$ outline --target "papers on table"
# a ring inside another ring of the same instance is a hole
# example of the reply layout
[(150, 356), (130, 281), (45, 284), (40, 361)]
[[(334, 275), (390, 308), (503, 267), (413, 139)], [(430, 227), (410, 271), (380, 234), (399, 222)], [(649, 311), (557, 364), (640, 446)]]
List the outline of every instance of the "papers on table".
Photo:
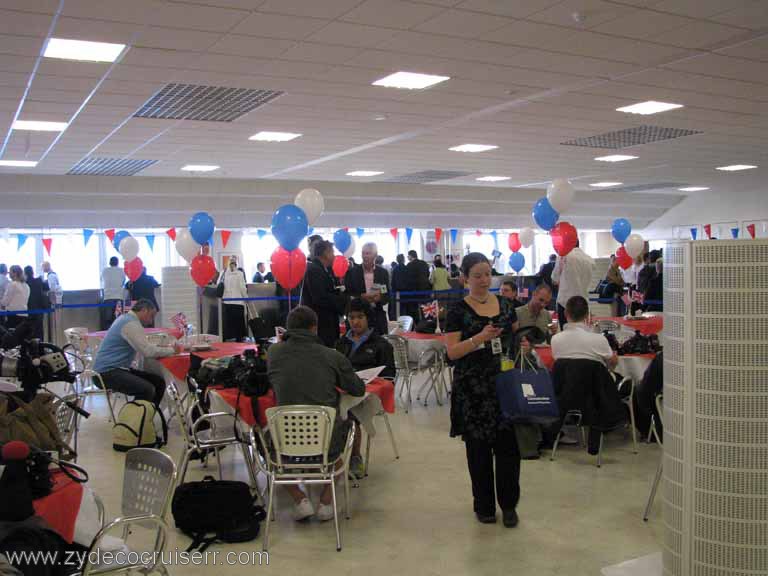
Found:
[(359, 371), (355, 372), (362, 381), (366, 384), (375, 379), (385, 368), (385, 366), (381, 366), (373, 368)]

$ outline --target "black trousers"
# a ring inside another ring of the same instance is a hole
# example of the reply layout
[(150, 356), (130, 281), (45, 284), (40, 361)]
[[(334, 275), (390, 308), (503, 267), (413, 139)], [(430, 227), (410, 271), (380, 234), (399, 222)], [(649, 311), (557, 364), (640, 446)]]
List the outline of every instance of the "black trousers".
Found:
[(237, 304), (225, 304), (223, 306), (223, 337), (224, 341), (233, 340), (240, 342), (245, 339), (247, 332), (245, 321), (245, 309), (243, 305)]
[(495, 501), (498, 497), (499, 507), (504, 511), (515, 510), (520, 497), (520, 467), (521, 459), (514, 430), (499, 430), (494, 443), (465, 438), (465, 443), (468, 466), (471, 478), (475, 513), (492, 516), (496, 509)]
[(164, 380), (160, 375), (133, 369), (118, 369), (120, 368), (107, 371), (101, 374), (105, 386), (109, 389), (132, 396), (137, 400), (145, 400), (153, 403), (158, 407), (165, 392), (166, 384)]
[(558, 304), (557, 305), (557, 310), (559, 326), (561, 331), (564, 327), (564, 325), (568, 323), (567, 322), (565, 315), (565, 309), (562, 305)]

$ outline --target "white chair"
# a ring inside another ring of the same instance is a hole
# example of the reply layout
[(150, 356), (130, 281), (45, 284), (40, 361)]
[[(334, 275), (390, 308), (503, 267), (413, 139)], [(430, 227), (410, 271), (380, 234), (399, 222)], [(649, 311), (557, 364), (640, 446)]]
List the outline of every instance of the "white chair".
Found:
[(105, 387), (101, 375), (92, 369), (93, 364), (101, 338), (87, 338), (88, 328), (82, 327), (72, 327), (63, 331), (67, 342), (63, 350), (72, 370), (78, 373), (76, 382), (78, 386), (74, 387), (74, 392), (82, 396), (105, 395), (109, 409), (111, 422), (116, 422), (114, 410), (114, 392)]
[(335, 408), (312, 405), (294, 405), (269, 408), (266, 412), (273, 450), (265, 449), (270, 464), (266, 472), (269, 478), (267, 520), (263, 541), (263, 551), (268, 551), (271, 520), (276, 497), (275, 490), (276, 485), (330, 485), (331, 489), (337, 552), (342, 548), (339, 526), (336, 490), (336, 479), (340, 476), (344, 479), (346, 517), (350, 518), (349, 475), (349, 463), (355, 428), (351, 427), (344, 449), (335, 460), (329, 461), (329, 450), (336, 414)]
[[(60, 436), (63, 442), (74, 450), (73, 460), (77, 462), (79, 419), (79, 414), (66, 403), (70, 402), (79, 407), (81, 398), (76, 394), (70, 394), (54, 400), (54, 413), (56, 425)], [(60, 459), (64, 454), (59, 454)]]
[[(395, 455), (395, 459), (399, 459), (399, 453), (393, 432), (386, 411), (383, 409), (376, 413), (376, 416), (382, 418), (386, 426), (393, 451)], [(366, 477), (368, 474), (371, 444), (371, 439), (370, 435), (366, 435), (366, 449), (364, 463), (364, 473)], [(390, 378), (385, 379), (392, 381), (393, 387), (395, 384), (395, 380)]]
[(400, 333), (401, 329), (401, 324), (397, 321), (389, 321), (388, 324), (388, 334), (396, 334)]
[(414, 372), (408, 360), (408, 349), (407, 340), (401, 336), (393, 334), (384, 336), (392, 346), (395, 366), (396, 371), (395, 384), (400, 383), (400, 391), (397, 397), (402, 397), (404, 391), (407, 391), (407, 402), (405, 405), (405, 412), (407, 413), (412, 403), (411, 390), (411, 385)]
[[(92, 574), (102, 574), (137, 571), (146, 574), (157, 571), (167, 576), (168, 572), (166, 567), (159, 559), (167, 544), (169, 527), (165, 520), (176, 478), (176, 469), (173, 461), (167, 454), (155, 449), (137, 448), (126, 452), (121, 509), (121, 516), (102, 527), (90, 544), (85, 564), (82, 568), (82, 576)], [(153, 547), (149, 554), (125, 555), (116, 557), (114, 563), (93, 565), (89, 561), (92, 551), (114, 549), (116, 541), (120, 550), (129, 551), (128, 538), (138, 528), (152, 531), (154, 539)], [(122, 529), (122, 542), (109, 534)], [(129, 564), (132, 556), (137, 556), (138, 564)]]
[[(651, 422), (651, 432), (655, 438), (657, 443), (662, 449), (658, 465), (645, 508), (643, 516), (643, 520), (647, 522), (663, 472), (664, 451), (661, 439), (657, 432), (655, 423)], [(661, 394), (656, 397), (655, 402), (660, 421), (663, 427), (663, 395)]]

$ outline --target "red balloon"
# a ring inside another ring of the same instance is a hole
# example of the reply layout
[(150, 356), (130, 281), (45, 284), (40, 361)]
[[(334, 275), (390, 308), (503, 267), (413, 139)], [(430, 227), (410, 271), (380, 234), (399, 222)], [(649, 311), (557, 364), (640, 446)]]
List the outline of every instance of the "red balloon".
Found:
[(522, 246), (522, 244), (519, 238), (519, 233), (514, 232), (509, 234), (508, 241), (508, 246), (512, 252), (518, 252)]
[(281, 247), (279, 247), (272, 253), (270, 261), (271, 265), (271, 270), (277, 282), (285, 289), (290, 290), (296, 287), (303, 279), (307, 264), (306, 255), (298, 248), (292, 251), (288, 251)]
[(137, 256), (134, 260), (128, 261), (124, 263), (124, 269), (125, 273), (129, 280), (133, 282), (137, 280), (141, 275), (143, 271), (144, 266), (142, 260)]
[(338, 278), (343, 278), (347, 272), (349, 268), (349, 261), (345, 256), (341, 255), (335, 256), (332, 268), (334, 274)]
[(616, 258), (617, 262), (621, 268), (625, 270), (632, 266), (633, 262), (632, 258), (626, 251), (623, 245), (618, 248), (616, 252)]
[(199, 286), (203, 287), (210, 283), (216, 274), (215, 262), (211, 256), (199, 254), (195, 256), (190, 263), (190, 274), (195, 283)]
[(551, 229), (550, 234), (555, 252), (562, 257), (566, 256), (578, 244), (578, 236), (576, 228), (566, 221), (559, 222)]

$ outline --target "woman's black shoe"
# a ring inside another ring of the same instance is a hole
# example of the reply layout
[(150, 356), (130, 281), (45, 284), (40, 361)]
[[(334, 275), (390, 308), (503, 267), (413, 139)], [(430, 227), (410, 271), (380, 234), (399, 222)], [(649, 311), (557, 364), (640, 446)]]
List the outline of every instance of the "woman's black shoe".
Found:
[(518, 526), (519, 519), (517, 514), (515, 510), (509, 511), (503, 511), (503, 522), (504, 526), (510, 528)]
[(496, 523), (496, 515), (494, 514), (489, 515), (478, 513), (476, 511), (476, 516), (479, 522), (485, 524), (489, 524)]

